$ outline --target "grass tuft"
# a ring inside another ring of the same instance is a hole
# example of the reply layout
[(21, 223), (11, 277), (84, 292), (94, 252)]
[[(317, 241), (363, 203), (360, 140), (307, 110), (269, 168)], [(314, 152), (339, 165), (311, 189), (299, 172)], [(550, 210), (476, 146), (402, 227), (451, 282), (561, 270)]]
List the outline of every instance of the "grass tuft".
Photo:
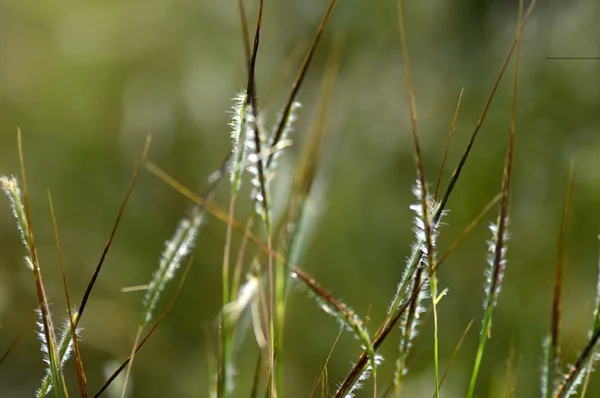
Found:
[[(371, 315), (360, 314), (332, 294), (332, 290), (305, 271), (304, 262), (308, 240), (318, 236), (314, 227), (322, 212), (333, 157), (324, 156), (333, 134), (326, 123), (332, 111), (333, 92), (342, 61), (343, 40), (335, 36), (327, 55), (318, 98), (300, 98), (300, 93), (332, 15), (336, 0), (330, 0), (284, 101), (273, 109), (282, 109), (272, 125), (261, 106), (266, 97), (258, 96), (259, 49), (262, 58), (261, 38), (265, 3), (259, 0), (253, 38), (249, 26), (245, 1), (238, 0), (246, 80), (233, 99), (230, 129), (231, 145), (218, 168), (210, 175), (203, 195), (196, 194), (147, 159), (150, 141), (148, 137), (107, 240), (78, 307), (72, 305), (52, 197), (48, 196), (68, 315), (61, 328), (56, 329), (43, 281), (33, 233), (20, 130), (17, 143), (21, 167), (20, 184), (16, 177), (0, 177), (0, 186), (7, 197), (26, 253), (25, 265), (33, 274), (37, 297), (37, 332), (46, 369), (36, 396), (41, 398), (52, 391), (56, 397), (69, 397), (65, 367), (73, 354), (80, 396), (88, 398), (88, 379), (83, 364), (79, 324), (113, 242), (142, 166), (192, 202), (165, 245), (149, 282), (123, 291), (145, 290), (135, 337), (127, 358), (111, 373), (92, 397), (107, 395), (125, 397), (134, 394), (132, 368), (139, 352), (171, 310), (185, 282), (193, 260), (192, 256), (206, 218), (213, 217), (226, 225), (221, 262), (221, 298), (214, 330), (205, 329), (209, 374), (208, 395), (212, 398), (227, 398), (236, 395), (271, 398), (295, 396), (293, 383), (288, 383), (286, 331), (296, 326), (296, 314), (287, 309), (291, 285), (299, 285), (321, 310), (335, 319), (341, 330), (316, 375), (310, 396), (353, 397), (372, 380), (372, 397), (408, 395), (405, 384), (413, 375), (408, 366), (424, 336), (425, 313), (433, 315), (431, 372), (428, 376), (434, 398), (445, 393), (449, 371), (466, 340), (474, 320), (468, 324), (441, 372), (441, 345), (446, 330), (440, 323), (441, 301), (449, 291), (437, 270), (495, 206), (499, 208), (487, 246), (482, 323), (468, 383), (467, 398), (483, 395), (477, 391), (485, 347), (492, 334), (492, 322), (506, 274), (511, 210), (511, 191), (516, 135), (521, 39), (536, 1), (532, 0), (525, 12), (520, 1), (516, 33), (470, 136), (444, 189), (442, 185), (464, 90), (460, 92), (437, 175), (430, 191), (417, 117), (403, 2), (397, 0), (398, 28), (414, 154), (413, 221), (414, 241), (386, 312), (375, 329)], [(478, 213), (442, 255), (438, 256), (439, 229), (447, 219), (448, 203), (467, 164), (505, 73), (512, 59), (515, 65), (507, 140), (499, 193)], [(539, 386), (543, 398), (559, 398), (585, 394), (590, 387), (600, 339), (600, 252), (596, 300), (586, 344), (573, 364), (562, 370), (562, 323), (566, 241), (575, 168), (570, 169), (558, 242), (550, 330), (543, 344), (544, 357)], [(333, 389), (329, 367), (342, 332), (350, 333), (358, 343), (359, 354), (345, 378)], [(515, 397), (520, 358), (512, 341), (508, 354), (503, 395)], [(290, 179), (276, 178), (281, 169), (278, 161), (293, 143), (303, 140)], [(306, 132), (296, 132), (300, 102), (315, 108), (315, 117)], [(381, 347), (395, 333), (399, 339), (397, 357), (393, 364), (384, 363)], [(179, 283), (165, 310), (155, 315), (166, 286), (178, 277)], [(227, 202), (221, 208), (216, 191), (221, 181), (230, 179)], [(242, 357), (246, 345), (252, 345), (252, 364), (247, 370)], [(20, 332), (0, 358), (1, 365), (24, 334)], [(272, 87), (290, 69), (289, 65), (269, 79)], [(383, 366), (390, 366), (389, 380), (380, 381)], [(250, 205), (243, 221), (238, 220), (241, 205)], [(248, 370), (248, 392), (238, 384)], [(288, 195), (282, 199), (274, 193), (279, 184)], [(377, 388), (388, 386), (382, 395)], [(182, 277), (177, 275), (185, 264)], [(249, 182), (248, 191), (241, 186)]]

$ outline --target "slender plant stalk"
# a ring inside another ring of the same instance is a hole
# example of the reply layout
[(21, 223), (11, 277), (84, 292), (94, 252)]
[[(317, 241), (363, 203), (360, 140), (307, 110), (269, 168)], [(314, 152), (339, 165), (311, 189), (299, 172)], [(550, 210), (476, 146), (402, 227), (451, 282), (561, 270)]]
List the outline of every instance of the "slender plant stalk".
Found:
[(519, 8), (516, 42), (517, 49), (516, 53), (515, 70), (513, 89), (513, 96), (509, 132), (509, 137), (505, 159), (505, 163), (502, 181), (502, 194), (500, 214), (496, 225), (492, 225), (493, 237), (490, 243), (490, 250), (493, 250), (493, 258), (490, 258), (491, 271), (489, 277), (484, 308), (484, 316), (475, 362), (472, 373), (467, 398), (471, 398), (474, 392), (486, 341), (490, 333), (493, 310), (497, 302), (506, 262), (505, 258), (508, 222), (510, 185), (512, 172), (512, 160), (514, 144), (517, 95), (521, 33), (523, 28), (522, 13), (522, 1)]
[[(439, 398), (439, 350), (438, 346), (437, 287), (437, 279), (435, 269), (435, 262), (434, 245), (432, 237), (432, 226), (430, 222), (430, 208), (427, 188), (422, 161), (422, 157), (418, 132), (415, 100), (412, 85), (408, 48), (406, 37), (402, 0), (397, 0), (399, 26), (401, 41), (402, 52), (404, 60), (406, 87), (408, 97), (414, 144), (415, 146), (415, 157), (417, 170), (421, 191), (421, 212), (425, 241), (426, 255), (429, 277), (429, 286), (432, 298), (434, 319), (434, 370), (435, 378), (436, 398)], [(408, 352), (408, 344), (404, 347)], [(396, 394), (399, 398), (399, 389)], [(417, 279), (414, 286), (418, 285)], [(401, 374), (396, 377), (402, 377)]]

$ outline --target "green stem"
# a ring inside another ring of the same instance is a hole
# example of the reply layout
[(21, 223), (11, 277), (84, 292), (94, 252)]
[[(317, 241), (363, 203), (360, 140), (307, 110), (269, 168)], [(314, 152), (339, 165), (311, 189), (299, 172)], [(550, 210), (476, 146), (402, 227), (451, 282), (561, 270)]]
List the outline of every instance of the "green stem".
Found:
[(440, 300), (437, 296), (437, 278), (434, 273), (431, 277), (430, 286), (432, 296), (432, 300), (434, 320), (434, 360), (435, 382), (435, 397), (439, 398), (439, 356), (438, 333), (437, 303)]
[(474, 391), (477, 378), (482, 358), (485, 345), (491, 322), (492, 317), (493, 303), (493, 299), (491, 295), (489, 296), (487, 305), (482, 326), (478, 348), (475, 362), (470, 382), (469, 390), (466, 398), (472, 398)]

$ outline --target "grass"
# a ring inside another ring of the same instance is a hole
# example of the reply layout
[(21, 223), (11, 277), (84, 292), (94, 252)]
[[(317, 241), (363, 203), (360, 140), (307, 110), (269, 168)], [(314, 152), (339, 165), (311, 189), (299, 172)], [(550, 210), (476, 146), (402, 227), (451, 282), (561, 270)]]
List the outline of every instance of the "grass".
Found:
[[(259, 106), (255, 76), (259, 54), (264, 2), (260, 1), (252, 40), (243, 1), (239, 1), (247, 74), (247, 86), (233, 97), (231, 129), (232, 147), (211, 177), (203, 196), (197, 195), (148, 160), (150, 144), (148, 137), (106, 244), (78, 307), (73, 305), (67, 287), (67, 274), (63, 264), (58, 225), (50, 192), (48, 196), (67, 307), (65, 325), (58, 331), (56, 318), (51, 313), (35, 243), (28, 193), (22, 135), (18, 132), (18, 149), (21, 162), (21, 178), (2, 177), (0, 182), (14, 214), (25, 251), (25, 265), (32, 274), (37, 293), (38, 335), (47, 369), (34, 396), (102, 396), (120, 374), (119, 395), (124, 398), (130, 394), (128, 385), (137, 354), (172, 308), (184, 284), (205, 219), (211, 217), (226, 224), (222, 263), (221, 310), (215, 332), (217, 337), (208, 390), (198, 395), (225, 398), (238, 395), (289, 397), (284, 369), (286, 349), (283, 330), (294, 325), (294, 316), (287, 311), (290, 286), (299, 285), (321, 310), (336, 319), (341, 331), (354, 337), (361, 353), (343, 380), (332, 391), (328, 370), (329, 359), (335, 355), (335, 344), (318, 373), (311, 395), (351, 397), (363, 390), (365, 396), (400, 397), (410, 372), (409, 361), (422, 328), (423, 317), (430, 306), (434, 323), (431, 385), (434, 398), (444, 396), (443, 384), (456, 355), (465, 343), (473, 321), (468, 324), (445, 369), (441, 369), (439, 343), (445, 328), (439, 317), (442, 300), (448, 292), (437, 272), (454, 250), (497, 203), (500, 211), (490, 230), (480, 333), (465, 395), (469, 398), (483, 394), (477, 387), (486, 344), (491, 334), (493, 316), (508, 264), (506, 255), (510, 242), (511, 187), (517, 131), (516, 123), (519, 67), (522, 32), (534, 8), (534, 0), (524, 13), (520, 3), (517, 32), (471, 135), (446, 186), (441, 182), (463, 93), (461, 92), (437, 177), (426, 179), (411, 73), (406, 25), (402, 1), (398, 1), (399, 40), (403, 59), (415, 162), (414, 206), (414, 244), (385, 316), (377, 328), (338, 298), (302, 268), (302, 257), (318, 216), (314, 209), (327, 184), (328, 159), (323, 154), (324, 142), (331, 137), (326, 124), (344, 43), (339, 39), (331, 48), (319, 98), (310, 101), (317, 104), (317, 115), (309, 130), (289, 184), (289, 194), (276, 215), (273, 211), (272, 181), (279, 171), (277, 160), (291, 143), (301, 89), (336, 3), (330, 1), (273, 128), (268, 128), (267, 117)], [(89, 385), (79, 343), (82, 333), (78, 328), (138, 176), (145, 168), (191, 201), (190, 207), (165, 245), (154, 274), (146, 285), (136, 335), (127, 359), (98, 387)], [(513, 89), (504, 166), (497, 174), (502, 175), (498, 194), (465, 229), (445, 253), (439, 256), (437, 238), (443, 232), (443, 220), (449, 202), (468, 162), (499, 85), (512, 59), (514, 63)], [(561, 347), (562, 298), (565, 249), (574, 170), (573, 165), (568, 182), (558, 246), (550, 329), (544, 344), (544, 359), (540, 375), (540, 394), (545, 397), (585, 396), (593, 371), (600, 330), (600, 276), (589, 338), (574, 364), (564, 369)], [(251, 335), (259, 353), (254, 369), (238, 369), (242, 364), (238, 355), (241, 335)], [(244, 223), (238, 220), (242, 184), (249, 179), (252, 208)], [(400, 338), (395, 361), (384, 362), (380, 347), (395, 333)], [(179, 277), (179, 285), (164, 311), (156, 317), (155, 311), (167, 285)], [(229, 176), (229, 201), (224, 209), (214, 202), (216, 188), (227, 180)], [(240, 371), (254, 374), (251, 391), (241, 391), (235, 380)], [(69, 384), (63, 373), (72, 354), (77, 380), (77, 389)], [(512, 362), (506, 375), (507, 395), (513, 397), (517, 377)], [(0, 365), (7, 361), (29, 326), (9, 343), (0, 359)], [(379, 376), (378, 367), (391, 366), (395, 373), (389, 381)], [(242, 235), (241, 245), (234, 246), (234, 232)], [(372, 392), (363, 388), (367, 380), (372, 380)], [(429, 181), (437, 181), (432, 192)], [(483, 298), (474, 291), (474, 300)]]

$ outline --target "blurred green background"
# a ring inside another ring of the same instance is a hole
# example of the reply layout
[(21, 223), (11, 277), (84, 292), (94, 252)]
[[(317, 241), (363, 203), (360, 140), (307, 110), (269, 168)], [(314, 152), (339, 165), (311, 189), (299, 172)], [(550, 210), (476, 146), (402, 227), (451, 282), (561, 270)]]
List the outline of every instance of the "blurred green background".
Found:
[[(46, 190), (53, 192), (71, 298), (78, 303), (106, 242), (146, 134), (154, 137), (149, 158), (192, 190), (202, 191), (230, 145), (228, 122), (232, 97), (244, 87), (246, 73), (238, 8), (235, 1), (182, 0), (0, 1), (0, 174), (19, 174), (15, 131), (22, 128), (35, 234), (46, 288), (57, 320), (66, 314)], [(506, 365), (512, 346), (518, 371), (518, 397), (538, 396), (541, 341), (549, 327), (553, 275), (567, 172), (572, 157), (577, 160), (566, 257), (563, 355), (571, 364), (586, 341), (592, 317), (597, 273), (600, 188), (600, 60), (548, 60), (544, 57), (600, 57), (600, 3), (591, 0), (539, 2), (523, 36), (508, 266), (484, 359), (476, 396), (504, 396)], [(416, 177), (394, 0), (344, 0), (337, 4), (299, 99), (303, 104), (292, 140), (297, 144), (286, 153), (273, 198), (281, 203), (303, 139), (313, 122), (327, 57), (339, 38), (346, 39), (328, 120), (325, 156), (328, 177), (321, 214), (300, 266), (375, 326), (382, 320), (403, 269), (412, 241), (411, 188)], [(428, 0), (405, 4), (406, 22), (426, 177), (434, 185), (460, 89), (465, 90), (444, 179), (445, 185), (475, 125), (516, 30), (518, 1)], [(142, 292), (123, 293), (120, 288), (148, 283), (164, 245), (190, 204), (181, 196), (144, 169), (134, 192), (82, 322), (82, 353), (90, 388), (94, 392), (105, 378), (104, 367), (111, 369), (130, 352), (141, 310)], [(208, 384), (206, 329), (213, 334), (220, 303), (220, 271), (226, 226), (210, 217), (199, 238), (190, 275), (174, 308), (136, 358), (132, 384), (134, 397), (207, 396)], [(494, 209), (440, 269), (440, 284), (450, 290), (439, 306), (441, 362), (444, 367), (468, 322), (475, 321), (441, 391), (446, 398), (466, 395), (482, 314), (487, 225), (497, 215)], [(274, 123), (307, 47), (326, 8), (326, 0), (266, 1), (257, 79), (259, 97), (267, 122)], [(499, 190), (512, 96), (512, 65), (508, 70), (452, 199), (438, 243), (442, 253)], [(286, 328), (286, 396), (307, 397), (339, 330), (336, 321), (323, 313), (300, 289), (291, 289)], [(7, 200), (0, 200), (0, 350), (4, 350), (30, 319), (37, 302), (32, 275), (23, 264), (24, 251)], [(45, 371), (33, 327), (0, 367), (0, 397), (31, 397)], [(432, 320), (426, 323), (411, 358), (403, 396), (431, 396), (434, 391), (432, 360)], [(359, 342), (344, 334), (329, 361), (329, 379), (333, 387), (343, 379), (359, 352)], [(257, 351), (250, 333), (240, 354), (237, 396), (247, 396)], [(391, 378), (397, 350), (397, 333), (381, 348), (386, 360), (378, 375), (381, 387)], [(256, 19), (257, 1), (245, 1), (252, 26)], [(223, 183), (215, 200), (226, 207), (228, 183)], [(173, 292), (175, 283), (163, 295), (161, 310)], [(598, 395), (600, 383), (592, 383), (591, 395)], [(372, 396), (370, 382), (361, 396)], [(240, 200), (240, 219), (247, 207)], [(75, 370), (67, 366), (71, 381)]]

